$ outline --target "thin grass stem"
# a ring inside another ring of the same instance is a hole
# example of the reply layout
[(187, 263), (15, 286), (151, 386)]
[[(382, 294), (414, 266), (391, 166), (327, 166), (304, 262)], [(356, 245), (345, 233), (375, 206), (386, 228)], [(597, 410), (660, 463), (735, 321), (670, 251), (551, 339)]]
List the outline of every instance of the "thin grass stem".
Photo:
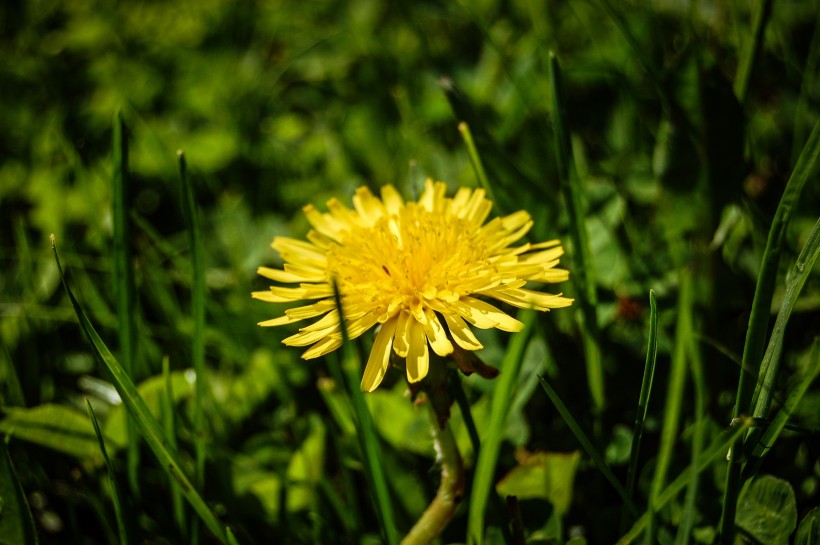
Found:
[(680, 289), (678, 301), (677, 326), (675, 336), (675, 342), (667, 388), (664, 416), (658, 455), (650, 491), (647, 511), (649, 516), (644, 543), (648, 545), (654, 544), (657, 538), (658, 527), (657, 512), (659, 508), (659, 497), (664, 488), (675, 445), (677, 440), (682, 408), (687, 366), (688, 345), (692, 338), (692, 308), (693, 302), (692, 285), (692, 273), (687, 267), (680, 270)]
[(120, 545), (128, 545), (130, 542), (128, 527), (125, 520), (125, 512), (123, 506), (123, 500), (113, 464), (108, 456), (102, 434), (91, 403), (89, 399), (85, 398), (88, 413), (94, 429), (108, 473), (111, 490), (111, 494)]
[[(112, 182), (113, 204), (113, 251), (114, 281), (116, 297), (116, 311), (118, 318), (118, 339), (122, 364), (126, 372), (134, 378), (136, 347), (135, 330), (135, 290), (133, 268), (133, 257), (130, 214), (131, 191), (128, 172), (128, 134), (122, 112), (118, 110), (113, 121), (113, 171)], [(135, 498), (139, 498), (139, 469), (140, 463), (139, 438), (135, 423), (128, 418), (126, 424), (128, 441), (126, 449), (126, 467), (129, 486)]]
[[(634, 502), (634, 491), (638, 473), (638, 462), (644, 426), (648, 410), (648, 406), (653, 385), (657, 353), (658, 321), (657, 304), (654, 291), (650, 289), (649, 296), (650, 305), (649, 328), (646, 358), (633, 431), (632, 441), (628, 466), (626, 490), (627, 498)], [(629, 514), (625, 508), (622, 513), (622, 533), (625, 529)]]

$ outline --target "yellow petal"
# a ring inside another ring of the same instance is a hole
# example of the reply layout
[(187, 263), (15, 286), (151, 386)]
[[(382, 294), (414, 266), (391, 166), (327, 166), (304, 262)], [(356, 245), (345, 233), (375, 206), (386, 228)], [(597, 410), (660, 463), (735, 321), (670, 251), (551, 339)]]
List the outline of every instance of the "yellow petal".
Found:
[(393, 348), (397, 355), (401, 357), (406, 357), (409, 350), (409, 328), (410, 322), (415, 322), (407, 311), (400, 311), (397, 318), (397, 323)]
[[(271, 280), (279, 282), (290, 283), (307, 282), (305, 281), (315, 280), (315, 278), (308, 278), (303, 275), (282, 270), (266, 267), (259, 267), (256, 272), (262, 276)], [(321, 281), (323, 278), (319, 278)]]
[(341, 340), (334, 339), (330, 337), (326, 337), (315, 344), (302, 354), (302, 359), (312, 359), (326, 354), (341, 346), (342, 342)]
[(252, 292), (252, 298), (264, 301), (273, 303), (277, 303), (284, 302), (280, 298), (273, 295), (269, 290), (264, 291), (256, 291)]
[(389, 365), (390, 354), (397, 323), (397, 318), (393, 318), (384, 323), (377, 334), (367, 362), (361, 383), (361, 391), (371, 392), (377, 388), (382, 380), (386, 372)]
[(352, 199), (354, 207), (359, 214), (365, 221), (367, 226), (371, 226), (386, 213), (383, 204), (379, 200), (375, 198), (367, 187), (359, 187)]
[[(480, 300), (468, 296), (461, 298), (461, 302), (471, 309), (471, 317), (475, 320), (477, 316), (481, 317), (483, 321), (489, 321), (494, 322), (494, 325), (489, 327), (495, 327), (504, 331), (513, 332), (517, 332), (523, 329), (524, 324), (493, 306)], [(481, 328), (482, 326), (476, 321), (475, 325)]]
[(414, 383), (423, 379), (427, 374), (429, 366), (429, 355), (426, 336), (422, 325), (414, 319), (409, 319), (409, 349), (406, 359), (406, 369), (408, 381)]
[(461, 317), (450, 313), (443, 313), (444, 317), (451, 335), (457, 344), (462, 348), (466, 350), (478, 350), (484, 347), (478, 340), (469, 327)]
[(339, 326), (338, 322), (337, 324), (329, 326), (323, 329), (313, 330), (307, 331), (303, 329), (298, 333), (286, 338), (281, 342), (287, 346), (307, 346), (317, 342), (325, 338), (331, 338), (333, 333), (337, 333)]
[(391, 185), (382, 186), (381, 193), (381, 197), (387, 212), (391, 215), (398, 215), (400, 210), (404, 207), (404, 201), (396, 189)]
[(425, 322), (423, 324), (424, 330), (431, 347), (436, 354), (443, 357), (452, 353), (454, 349), (451, 343), (447, 337), (446, 333), (435, 312), (429, 309), (424, 309)]
[(326, 299), (313, 304), (291, 309), (285, 311), (286, 315), (296, 321), (311, 318), (323, 314), (332, 310), (335, 308), (335, 301), (332, 299)]
[(273, 327), (281, 325), (285, 325), (297, 321), (293, 319), (286, 315), (280, 317), (264, 321), (258, 323), (259, 326), (266, 327)]

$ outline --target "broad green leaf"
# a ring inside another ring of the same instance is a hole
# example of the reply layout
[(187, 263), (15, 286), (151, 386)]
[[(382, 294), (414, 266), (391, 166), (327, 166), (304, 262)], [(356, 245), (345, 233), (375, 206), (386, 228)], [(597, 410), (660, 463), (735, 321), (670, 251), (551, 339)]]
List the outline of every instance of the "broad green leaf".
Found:
[(23, 490), (17, 478), (4, 440), (0, 442), (0, 545), (37, 545), (38, 541), (33, 519)]
[(815, 507), (802, 519), (798, 528), (795, 540), (794, 545), (820, 545), (820, 507)]
[(376, 390), (365, 397), (371, 413), (375, 415), (389, 415), (389, 418), (373, 418), (376, 428), (385, 440), (399, 450), (404, 450), (425, 456), (429, 456), (433, 454), (429, 420), (423, 412), (416, 409), (411, 401), (402, 394), (406, 386), (401, 384), (391, 390), (384, 389)]
[[(34, 443), (80, 458), (94, 458), (99, 464), (102, 460), (93, 426), (85, 414), (68, 406), (52, 404), (45, 404), (28, 409), (5, 407), (6, 416), (0, 423), (0, 431), (22, 440)], [(125, 445), (124, 429), (122, 436), (114, 439), (105, 434), (106, 440), (119, 448)]]
[(762, 475), (751, 482), (741, 495), (738, 506), (736, 524), (738, 528), (752, 537), (762, 545), (786, 545), (797, 524), (797, 507), (794, 493), (791, 486), (788, 482), (769, 475)]
[(496, 491), (503, 496), (516, 496), (519, 500), (532, 499), (546, 499), (552, 504), (559, 516), (563, 516), (568, 511), (571, 504), (574, 480), (580, 457), (580, 450), (569, 453), (538, 452), (530, 455), (518, 466), (509, 472), (496, 486)]

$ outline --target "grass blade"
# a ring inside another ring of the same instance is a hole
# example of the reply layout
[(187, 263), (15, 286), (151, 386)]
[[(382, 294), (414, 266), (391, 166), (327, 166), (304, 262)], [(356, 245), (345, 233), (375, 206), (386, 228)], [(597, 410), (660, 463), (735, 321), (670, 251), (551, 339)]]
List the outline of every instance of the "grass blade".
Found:
[(638, 510), (621, 483), (611, 470), (600, 453), (572, 415), (569, 410), (552, 387), (544, 378), (539, 376), (539, 380), (543, 388), (563, 419), (585, 451), (592, 460), (596, 467), (604, 476), (614, 489), (624, 503), (625, 508), (633, 515), (637, 515)]
[(468, 152), (475, 174), (480, 186), (486, 191), (488, 198), (498, 206), (486, 173), (478, 152), (471, 132), (469, 126), (466, 122), (462, 121), (458, 124), (458, 129), (467, 147)]
[(771, 337), (761, 365), (760, 373), (762, 380), (758, 385), (754, 397), (755, 408), (753, 414), (754, 418), (767, 418), (771, 404), (772, 390), (775, 384), (778, 374), (786, 326), (793, 310), (798, 297), (820, 253), (820, 219), (818, 219), (813, 228), (810, 235), (788, 277), (782, 305), (778, 313)]
[(690, 271), (685, 268), (680, 271), (680, 289), (678, 303), (678, 317), (674, 349), (671, 365), (664, 412), (664, 418), (658, 455), (651, 487), (648, 506), (648, 524), (644, 542), (648, 545), (655, 543), (657, 534), (657, 519), (656, 514), (660, 507), (659, 498), (664, 488), (666, 479), (679, 429), (686, 375), (688, 344), (692, 338), (692, 312), (693, 298), (691, 286), (692, 276)]
[[(817, 167), (817, 160), (820, 155), (820, 121), (818, 119), (788, 182), (774, 217), (770, 230), (759, 273), (748, 325), (734, 410), (733, 419), (749, 412), (751, 408), (750, 402), (757, 379), (768, 327), (769, 314), (776, 281), (778, 265), (786, 230), (805, 183), (813, 174)], [(731, 545), (734, 541), (734, 521), (741, 481), (741, 467), (740, 452), (743, 444), (739, 442), (732, 447), (729, 456), (729, 464), (723, 504), (723, 511), (721, 527), (721, 545)]]
[(181, 491), (199, 517), (221, 543), (228, 544), (224, 526), (213, 513), (185, 475), (178, 461), (165, 444), (165, 434), (137, 390), (135, 384), (99, 336), (68, 285), (57, 253), (56, 242), (52, 235), (52, 247), (61, 280), (84, 333), (93, 347), (95, 356), (110, 372), (115, 386), (127, 410), (136, 423), (146, 442), (156, 456), (163, 469), (179, 483)]
[[(170, 371), (169, 357), (165, 355), (162, 361), (162, 370), (164, 382), (164, 387), (161, 400), (161, 411), (163, 426), (165, 430), (169, 448), (175, 455), (178, 451), (177, 446), (176, 424), (174, 414), (174, 397)], [(187, 528), (185, 518), (183, 499), (177, 483), (173, 478), (169, 478), (173, 516), (181, 541), (187, 541)]]
[(524, 323), (524, 329), (512, 337), (501, 366), (501, 373), (492, 392), (490, 420), (486, 434), (477, 457), (474, 474), (474, 480), (468, 508), (467, 537), (468, 544), (481, 545), (484, 540), (484, 520), (489, 496), (493, 491), (495, 470), (508, 413), (512, 404), (513, 391), (517, 382), (525, 350), (531, 334), (535, 320), (535, 310), (523, 310), (518, 313), (518, 319)]
[(550, 52), (550, 79), (552, 98), (553, 131), (555, 152), (561, 184), (567, 206), (574, 256), (573, 274), (582, 296), (578, 298), (583, 318), (581, 325), (586, 361), (588, 383), (593, 403), (593, 410), (596, 416), (596, 428), (600, 427), (600, 415), (605, 405), (605, 391), (599, 328), (596, 315), (597, 297), (593, 263), (588, 238), (580, 182), (573, 160), (571, 143), (564, 116), (563, 88), (560, 65), (555, 54)]
[(339, 315), (340, 327), (343, 340), (342, 353), (343, 362), (342, 369), (351, 398), (357, 423), (357, 434), (359, 439), (368, 481), (372, 491), (376, 509), (385, 539), (389, 545), (395, 545), (400, 541), (395, 524), (390, 496), (381, 462), (380, 446), (373, 421), (364, 399), (360, 386), (362, 368), (354, 346), (348, 336), (338, 285), (334, 282), (334, 296)]
[[(688, 353), (694, 391), (694, 421), (691, 451), (691, 465), (697, 465), (704, 447), (706, 428), (706, 380), (703, 369), (703, 364), (698, 343), (688, 342)], [(692, 542), (691, 533), (695, 523), (698, 511), (696, 505), (698, 497), (700, 474), (692, 471), (687, 488), (682, 515), (675, 541), (676, 545), (685, 545)]]
[[(127, 129), (121, 111), (117, 111), (113, 123), (113, 171), (112, 182), (113, 204), (113, 259), (116, 300), (116, 310), (118, 318), (118, 338), (122, 365), (128, 375), (134, 378), (136, 346), (135, 331), (135, 285), (133, 267), (131, 225), (129, 204), (132, 200), (128, 172), (128, 146)], [(127, 456), (127, 472), (129, 485), (135, 497), (139, 498), (139, 438), (135, 423), (128, 418), (126, 425), (128, 437)]]
[[(650, 303), (649, 329), (646, 359), (638, 405), (633, 432), (627, 476), (626, 495), (630, 500), (634, 502), (634, 491), (638, 473), (637, 467), (644, 425), (648, 409), (648, 405), (653, 383), (657, 353), (657, 337), (658, 321), (656, 297), (654, 291), (650, 290), (649, 297)], [(622, 516), (622, 531), (626, 524), (628, 512), (624, 510)]]
[(0, 441), (0, 497), (3, 501), (3, 510), (0, 519), (0, 534), (5, 542), (23, 545), (38, 545), (38, 539), (34, 521), (23, 489), (16, 475), (5, 439)]
[(755, 3), (756, 7), (753, 24), (752, 35), (752, 40), (746, 49), (746, 55), (739, 64), (738, 71), (734, 86), (734, 93), (738, 100), (741, 104), (745, 103), (751, 77), (752, 70), (757, 59), (762, 46), (764, 31), (767, 22), (771, 13), (772, 0), (762, 0)]
[[(733, 420), (729, 428), (716, 438), (708, 449), (704, 450), (702, 455), (697, 462), (690, 465), (658, 495), (657, 502), (653, 505), (656, 510), (662, 509), (670, 501), (680, 493), (690, 480), (692, 472), (701, 473), (712, 463), (723, 457), (732, 444), (743, 435), (753, 422), (752, 418), (738, 418)], [(638, 519), (629, 531), (618, 541), (616, 545), (627, 545), (635, 542), (647, 526), (649, 522), (649, 511)]]
[(749, 441), (752, 450), (751, 459), (747, 466), (747, 475), (750, 477), (756, 473), (762, 459), (770, 450), (785, 427), (789, 418), (803, 398), (809, 387), (820, 373), (820, 338), (816, 338), (813, 347), (809, 365), (800, 381), (788, 396), (784, 405), (780, 409), (760, 437), (756, 443)]
[(183, 210), (191, 248), (193, 329), (192, 336), (192, 361), (196, 376), (193, 410), (193, 435), (195, 451), (195, 481), (201, 489), (204, 484), (205, 450), (203, 402), (206, 395), (206, 375), (204, 359), (205, 307), (205, 289), (203, 248), (201, 234), (193, 191), (187, 172), (186, 160), (183, 151), (178, 151), (179, 174), (183, 195)]
[(109, 476), (109, 480), (111, 488), (112, 501), (114, 508), (120, 545), (128, 545), (129, 539), (127, 528), (125, 521), (122, 497), (113, 464), (108, 456), (104, 441), (95, 415), (90, 400), (85, 397), (88, 413), (94, 428)]

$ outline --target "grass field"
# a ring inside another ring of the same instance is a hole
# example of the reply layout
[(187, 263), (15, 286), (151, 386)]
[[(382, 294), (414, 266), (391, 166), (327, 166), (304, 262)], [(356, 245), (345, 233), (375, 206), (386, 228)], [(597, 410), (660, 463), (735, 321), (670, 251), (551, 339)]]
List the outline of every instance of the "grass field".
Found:
[[(301, 2), (34, 0), (0, 5), (0, 434), (0, 544), (62, 544), (464, 543), (477, 544), (820, 544), (820, 204), (820, 7), (815, 0), (653, 1)], [(311, 330), (288, 310), (318, 301), (310, 320), (332, 320)]]

